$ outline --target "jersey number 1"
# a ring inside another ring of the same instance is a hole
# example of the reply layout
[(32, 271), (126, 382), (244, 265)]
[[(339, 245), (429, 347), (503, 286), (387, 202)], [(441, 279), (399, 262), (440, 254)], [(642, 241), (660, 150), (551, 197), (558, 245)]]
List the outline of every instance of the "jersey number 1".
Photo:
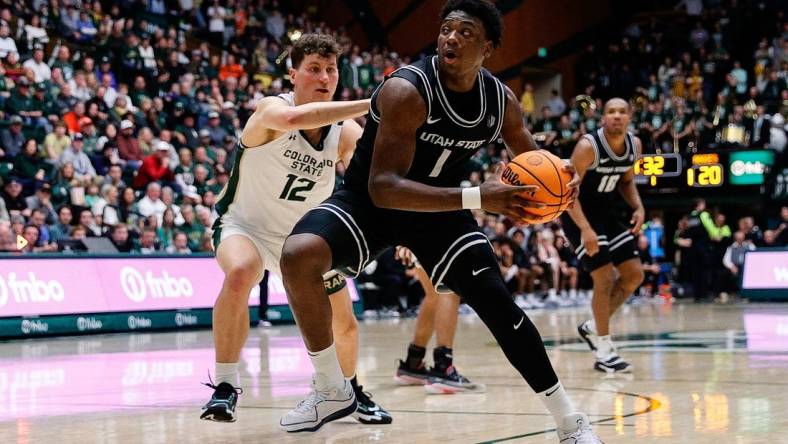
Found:
[(603, 176), (601, 180), (598, 188), (598, 192), (605, 193), (613, 191), (619, 179), (620, 175), (610, 175), (608, 176)]
[(445, 163), (451, 154), (451, 150), (445, 148), (442, 153), (439, 157), (433, 169), (429, 175), (429, 177), (438, 177)]
[[(316, 182), (312, 180), (304, 178), (300, 178), (293, 174), (287, 174), (288, 180), (282, 192), (279, 197), (280, 199), (284, 199), (292, 201), (306, 201), (306, 196), (300, 195), (297, 193), (310, 191), (315, 186)], [(303, 183), (303, 185), (293, 187), (295, 182)]]

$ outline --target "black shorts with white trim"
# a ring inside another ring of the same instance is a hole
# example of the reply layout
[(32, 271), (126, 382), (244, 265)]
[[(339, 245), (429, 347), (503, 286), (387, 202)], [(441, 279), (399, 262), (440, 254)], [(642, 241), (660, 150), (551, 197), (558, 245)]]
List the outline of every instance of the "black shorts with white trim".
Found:
[(589, 256), (582, 242), (580, 230), (566, 213), (561, 218), (564, 231), (584, 269), (590, 272), (608, 264), (618, 265), (628, 260), (639, 257), (635, 235), (631, 232), (629, 227), (612, 217), (586, 217), (597, 235), (599, 250), (595, 255)]
[(332, 268), (350, 277), (355, 277), (380, 253), (388, 247), (400, 245), (407, 247), (414, 253), (438, 290), (447, 293), (450, 287), (449, 281), (458, 256), (466, 254), (478, 256), (478, 261), (473, 261), (475, 270), (465, 270), (470, 274), (486, 267), (498, 270), (491, 244), (478, 226), (470, 211), (439, 212), (435, 213), (402, 211), (377, 208), (367, 198), (347, 190), (339, 190), (331, 197), (310, 211), (296, 225), (290, 235), (306, 233), (320, 235), (328, 244), (332, 253)]

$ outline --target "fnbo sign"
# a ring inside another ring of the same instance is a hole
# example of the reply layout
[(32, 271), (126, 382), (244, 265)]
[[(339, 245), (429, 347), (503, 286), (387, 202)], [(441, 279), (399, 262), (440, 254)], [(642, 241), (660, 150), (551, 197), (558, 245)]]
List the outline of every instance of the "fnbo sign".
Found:
[(763, 185), (765, 175), (774, 162), (774, 153), (767, 150), (749, 151), (732, 152), (729, 157), (730, 181), (731, 185)]

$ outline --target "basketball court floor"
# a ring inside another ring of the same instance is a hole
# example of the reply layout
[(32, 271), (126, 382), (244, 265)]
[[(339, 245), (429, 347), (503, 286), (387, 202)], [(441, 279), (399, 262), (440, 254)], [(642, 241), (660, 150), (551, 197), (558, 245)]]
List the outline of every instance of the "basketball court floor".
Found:
[[(229, 425), (198, 420), (200, 408), (212, 391), (203, 385), (213, 367), (212, 337), (209, 330), (169, 333), (123, 334), (5, 342), (0, 345), (0, 443), (198, 443), (267, 442), (350, 443), (354, 442), (407, 443), (449, 442), (468, 443), (557, 443), (550, 417), (508, 363), (481, 322), (474, 315), (462, 317), (455, 347), (455, 364), (470, 379), (486, 384), (486, 392), (460, 395), (427, 395), (421, 387), (397, 387), (392, 380), (397, 358), (403, 354), (411, 336), (414, 320), (362, 322), (359, 373), (362, 384), (395, 418), (389, 426), (366, 426), (349, 419), (333, 422), (314, 434), (287, 434), (276, 429), (279, 417), (307, 392), (312, 369), (294, 325), (263, 330), (253, 329), (242, 355), (242, 382), (244, 389), (239, 406), (239, 421)], [(587, 411), (606, 444), (639, 442), (739, 444), (785, 442), (788, 431), (788, 305), (654, 305), (628, 306), (615, 318), (614, 328), (621, 353), (636, 366), (632, 377), (607, 378), (591, 370), (592, 356), (577, 337), (575, 328), (586, 316), (585, 308), (530, 312), (543, 335), (557, 371), (574, 400)]]

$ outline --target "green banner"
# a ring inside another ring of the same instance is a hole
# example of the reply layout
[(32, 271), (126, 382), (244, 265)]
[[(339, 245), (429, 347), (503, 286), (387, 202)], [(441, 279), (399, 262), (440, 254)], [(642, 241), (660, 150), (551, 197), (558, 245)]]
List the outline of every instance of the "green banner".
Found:
[(730, 153), (729, 161), (730, 181), (731, 185), (762, 185), (766, 174), (774, 163), (774, 152), (766, 150), (758, 151), (735, 151)]

